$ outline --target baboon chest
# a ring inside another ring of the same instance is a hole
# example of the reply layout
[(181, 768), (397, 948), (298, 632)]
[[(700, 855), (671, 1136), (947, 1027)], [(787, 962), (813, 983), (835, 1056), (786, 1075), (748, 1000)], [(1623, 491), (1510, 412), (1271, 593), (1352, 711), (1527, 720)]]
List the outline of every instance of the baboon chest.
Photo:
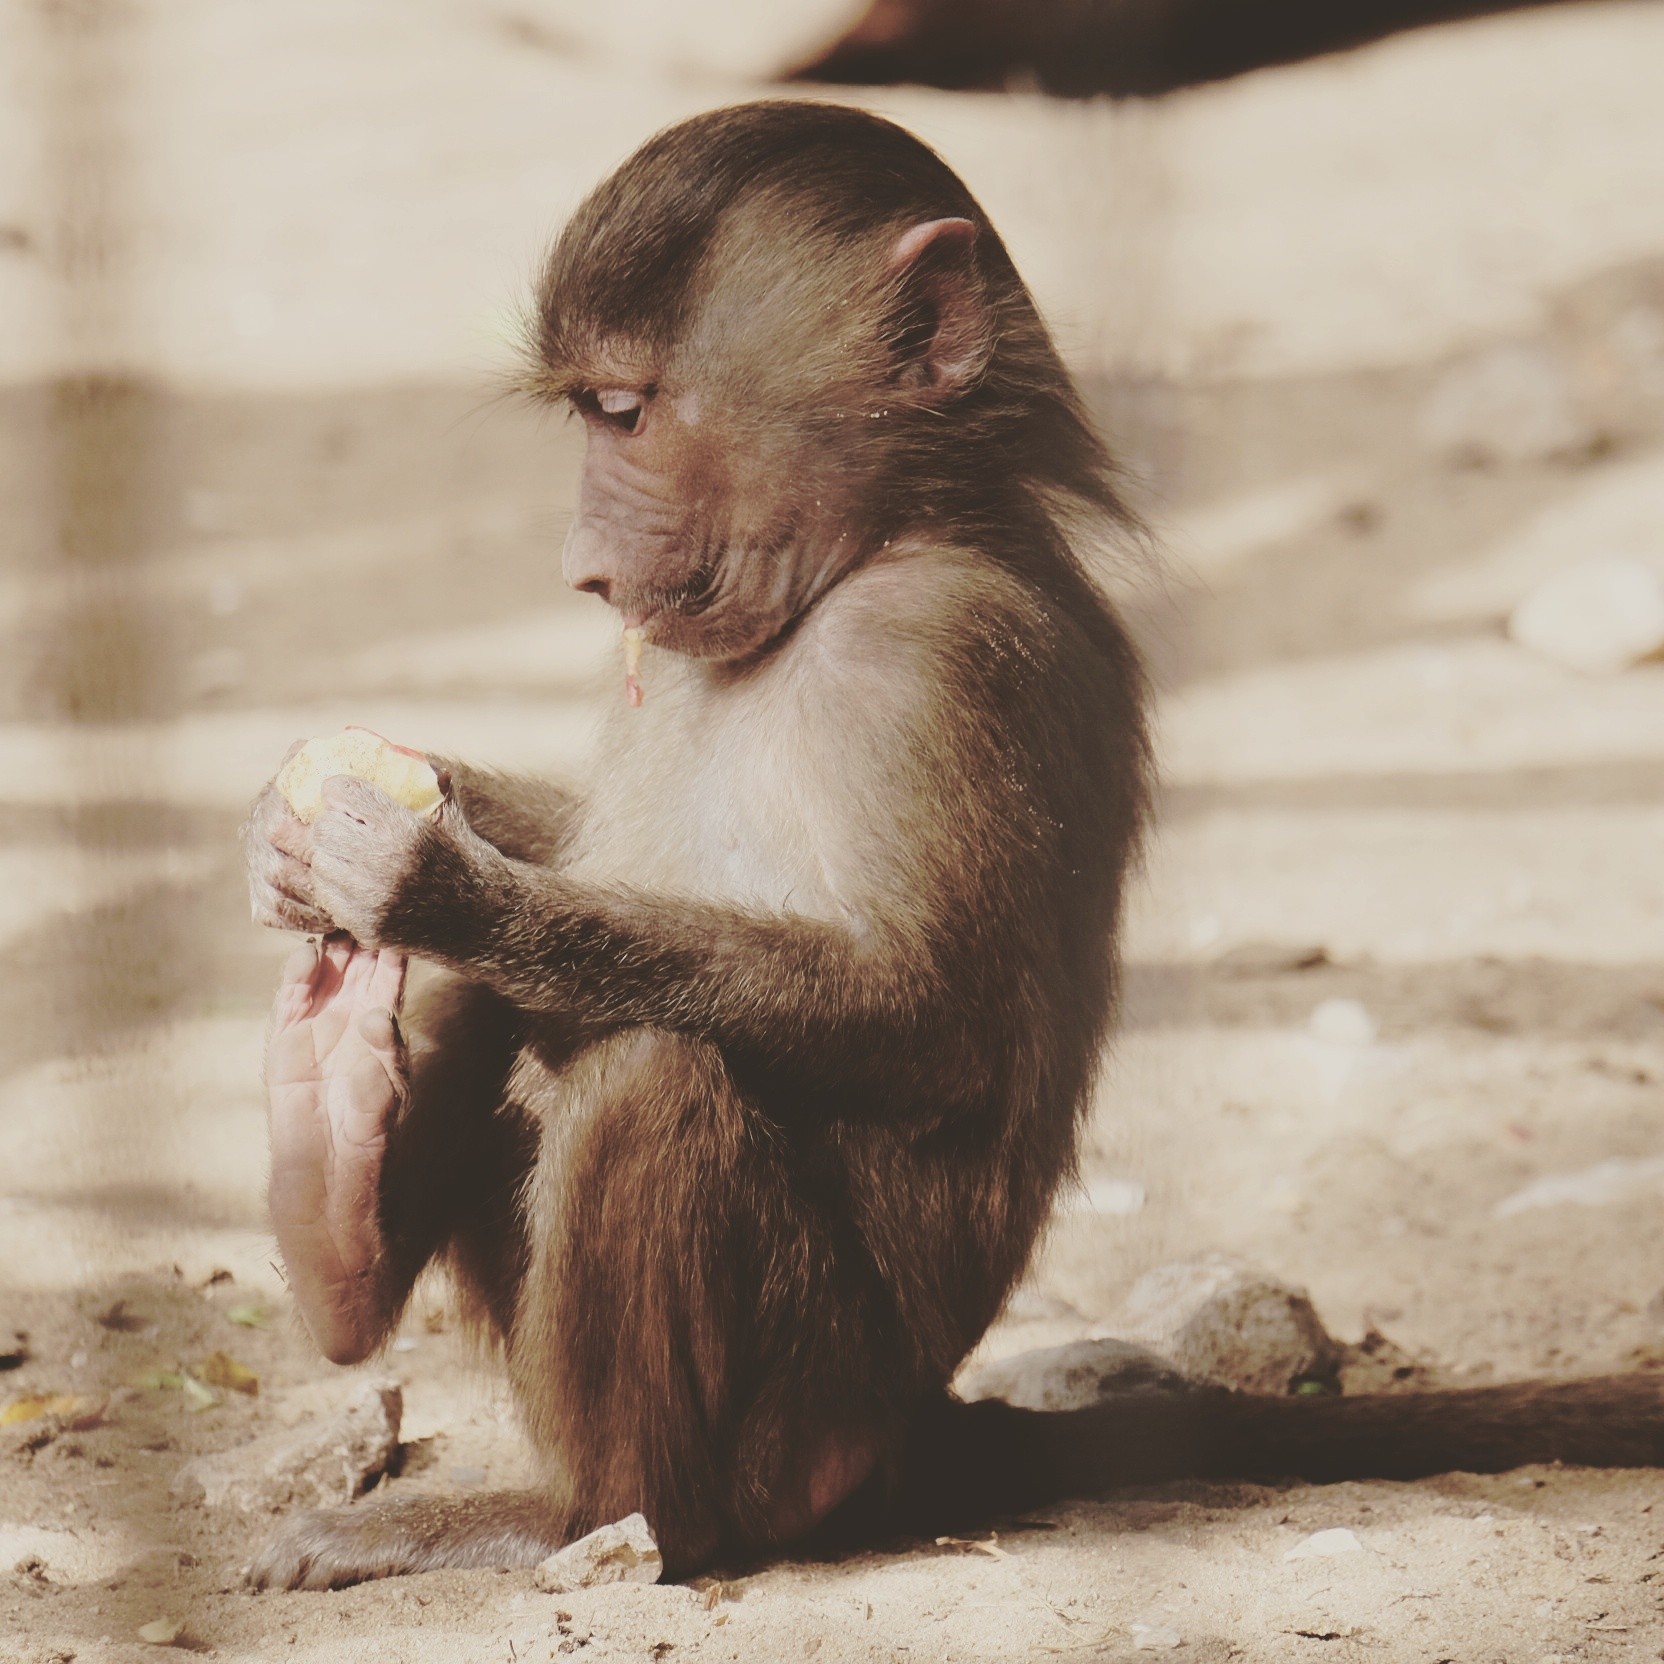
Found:
[[(817, 777), (817, 749), (798, 724), (764, 702), (752, 703), (670, 687), (659, 710), (626, 711), (615, 727), (606, 777), (595, 781), (572, 875), (585, 881), (615, 881), (676, 896), (763, 911), (832, 918), (843, 916), (848, 905), (832, 858), (838, 842), (825, 782)], [(775, 696), (784, 702), (791, 692), (782, 686)]]

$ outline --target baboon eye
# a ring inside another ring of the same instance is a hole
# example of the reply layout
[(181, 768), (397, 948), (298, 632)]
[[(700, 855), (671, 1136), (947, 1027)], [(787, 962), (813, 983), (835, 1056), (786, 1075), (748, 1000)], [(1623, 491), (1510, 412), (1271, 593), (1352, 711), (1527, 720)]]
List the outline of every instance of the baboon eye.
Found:
[(632, 435), (640, 431), (645, 416), (646, 394), (639, 390), (607, 388), (587, 391), (580, 397), (579, 405), (610, 426), (627, 435)]

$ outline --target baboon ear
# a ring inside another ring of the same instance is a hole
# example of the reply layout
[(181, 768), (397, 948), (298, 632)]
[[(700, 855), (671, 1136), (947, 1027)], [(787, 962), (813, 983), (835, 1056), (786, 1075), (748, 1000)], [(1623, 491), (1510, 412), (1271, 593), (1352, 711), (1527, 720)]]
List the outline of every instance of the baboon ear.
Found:
[(898, 300), (893, 316), (891, 343), (897, 382), (929, 401), (947, 401), (973, 383), (986, 368), (993, 346), (992, 322), (974, 256), (977, 226), (969, 219), (954, 217), (920, 223), (905, 230), (891, 246), (890, 270), (897, 282)]

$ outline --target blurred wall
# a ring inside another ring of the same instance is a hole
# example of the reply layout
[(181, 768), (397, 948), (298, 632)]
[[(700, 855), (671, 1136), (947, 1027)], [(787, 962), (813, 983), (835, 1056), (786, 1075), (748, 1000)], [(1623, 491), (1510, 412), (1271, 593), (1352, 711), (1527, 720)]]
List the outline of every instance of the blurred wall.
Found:
[[(21, 382), (92, 364), (197, 385), (343, 385), (491, 375), (542, 243), (592, 181), (653, 128), (701, 106), (769, 90), (746, 77), (808, 31), (808, 19), (725, 6), (632, 5), (593, 14), (546, 3), (506, 12), (433, 0), (301, 0), (279, 7), (196, 1), (42, 9), (11, 0), (0, 16), (0, 225), (0, 378)], [(1655, 249), (1664, 181), (1664, 126), (1656, 67), (1664, 58), (1664, 9), (1615, 0), (1418, 33), (1346, 55), (1139, 105), (895, 91), (868, 99), (937, 143), (984, 198), (1079, 363), (1151, 374), (1260, 375), (1388, 364), (1539, 326), (1555, 293)]]

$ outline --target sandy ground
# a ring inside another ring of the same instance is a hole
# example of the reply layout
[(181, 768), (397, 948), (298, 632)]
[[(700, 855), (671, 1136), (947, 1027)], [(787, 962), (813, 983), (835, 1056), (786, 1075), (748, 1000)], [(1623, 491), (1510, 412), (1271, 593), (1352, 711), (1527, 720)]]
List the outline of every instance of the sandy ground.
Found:
[[(731, 1567), (692, 1586), (544, 1596), (526, 1575), (443, 1574), (331, 1595), (247, 1596), (235, 1579), (263, 1524), (175, 1505), (167, 1488), (183, 1459), (339, 1404), (352, 1380), (315, 1360), (292, 1324), (264, 1225), (260, 1029), (283, 943), (246, 925), (233, 835), (242, 805), (289, 740), (348, 718), (484, 760), (578, 768), (595, 700), (618, 693), (605, 616), (559, 589), (556, 554), (576, 456), (570, 430), (488, 399), (507, 314), (537, 239), (592, 177), (658, 121), (744, 90), (708, 63), (630, 68), (617, 42), (571, 36), (576, 8), (179, 7), (111, 11), (98, 29), (62, 32), (71, 8), (2, 11), (0, 435), (0, 935), (8, 952), (0, 1080), (0, 1402), (51, 1391), (108, 1403), (91, 1428), (0, 1427), (0, 1661), (138, 1659), (140, 1626), (165, 1617), (212, 1657), (305, 1660), (1122, 1658), (1172, 1641), (1197, 1660), (1632, 1660), (1664, 1656), (1664, 1477), (1563, 1471), (1331, 1487), (1181, 1486), (1045, 1511), (982, 1549), (902, 1542), (834, 1563)], [(1664, 124), (1656, 93), (1664, 11), (1613, 4), (1500, 19), (1133, 110), (899, 93), (882, 100), (942, 144), (1009, 226), (1167, 543), (1166, 567), (1115, 576), (1157, 672), (1166, 788), (1129, 936), (1131, 999), (1091, 1128), (1084, 1175), (989, 1352), (1052, 1344), (1096, 1330), (1149, 1266), (1222, 1250), (1307, 1287), (1337, 1333), (1379, 1326), (1449, 1380), (1663, 1365), (1664, 666), (1586, 680), (1509, 645), (1500, 620), (1538, 577), (1617, 546), (1664, 564)], [(405, 1383), (408, 1445), (393, 1491), (512, 1484), (525, 1470), (500, 1388), (467, 1358), (433, 1289), (380, 1369)], [(1546, 364), (1569, 439), (1478, 465), (1428, 444), (1426, 411), (1452, 367), (1505, 338)], [(154, 1378), (226, 1350), (260, 1377), (201, 1411)], [(1352, 1529), (1360, 1553), (1284, 1559), (1312, 1531)], [(1329, 999), (1360, 1001), (1370, 1023), (1345, 1039), (1311, 1017)], [(74, 366), (118, 372), (79, 392), (52, 379)]]

